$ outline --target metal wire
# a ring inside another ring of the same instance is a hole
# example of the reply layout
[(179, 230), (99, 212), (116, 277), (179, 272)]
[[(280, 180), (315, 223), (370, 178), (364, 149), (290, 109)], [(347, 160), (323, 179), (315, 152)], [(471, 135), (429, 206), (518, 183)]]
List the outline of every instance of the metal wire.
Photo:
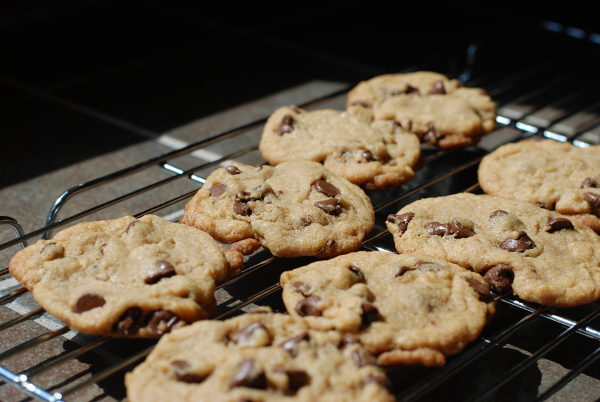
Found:
[[(25, 234), (21, 226), (17, 220), (11, 217), (4, 216), (0, 216), (0, 226), (4, 225), (12, 227), (16, 234), (16, 237), (21, 237)], [(21, 249), (27, 247), (27, 243), (26, 240), (22, 240), (20, 244)]]
[(490, 339), (484, 340), (463, 354), (457, 359), (447, 364), (444, 370), (440, 370), (432, 376), (425, 382), (415, 387), (401, 396), (402, 401), (415, 401), (420, 399), (451, 378), (474, 361), (495, 348), (505, 343), (513, 334), (519, 330), (526, 324), (549, 308), (545, 306), (540, 306), (539, 308), (512, 325), (502, 331), (497, 333)]
[[(0, 245), (0, 250), (19, 244), (26, 245), (26, 240), (42, 234), (48, 237), (54, 229), (68, 224), (87, 215), (182, 178), (202, 184), (205, 178), (195, 175), (196, 171), (211, 168), (223, 162), (256, 150), (255, 145), (230, 154), (215, 161), (184, 170), (172, 164), (169, 160), (244, 133), (265, 123), (262, 119), (177, 150), (167, 153), (114, 173), (75, 187), (64, 192), (51, 208), (45, 227), (25, 235), (20, 231), (15, 239)], [(600, 332), (587, 324), (600, 314), (600, 308), (582, 320), (576, 321), (552, 312), (545, 306), (532, 307), (513, 297), (502, 297), (500, 303), (526, 311), (527, 315), (486, 339), (482, 339), (447, 365), (400, 394), (398, 399), (416, 401), (425, 397), (475, 361), (499, 346), (505, 345), (515, 333), (534, 320), (546, 320), (561, 325), (565, 330), (559, 337), (538, 350), (529, 358), (507, 373), (494, 385), (471, 399), (477, 400), (487, 397), (574, 334), (581, 334), (596, 341), (600, 341)], [(91, 384), (98, 382), (140, 361), (151, 351), (152, 346), (133, 354), (80, 382), (68, 384), (53, 394), (31, 383), (30, 378), (94, 350), (115, 340), (108, 338), (102, 338), (47, 360), (18, 374), (11, 372), (0, 365), (0, 378), (36, 400), (50, 402), (64, 401), (63, 397)], [(174, 175), (56, 222), (57, 214), (67, 201), (90, 189), (133, 174), (156, 165)], [(445, 180), (477, 166), (482, 156), (477, 156), (460, 163), (448, 170), (437, 172), (425, 182), (375, 205), (375, 211), (380, 212), (424, 191)], [(496, 96), (501, 97), (514, 91), (518, 84), (535, 76), (545, 61), (541, 60), (501, 80), (496, 79), (502, 72), (493, 70), (486, 75), (478, 77), (470, 84), (479, 86), (488, 85)], [(238, 313), (242, 308), (280, 291), (279, 283), (265, 284), (261, 290), (250, 295), (236, 298), (235, 303), (219, 305), (215, 319), (223, 319)], [(571, 372), (539, 395), (538, 400), (545, 400), (557, 392), (600, 358), (600, 347), (574, 367)], [(22, 343), (0, 354), (0, 360), (13, 356), (66, 333), (69, 328), (63, 327)], [(278, 257), (269, 256), (247, 268), (239, 275), (219, 285), (218, 289), (243, 283), (253, 274), (262, 272), (277, 261)], [(384, 229), (368, 235), (363, 248), (392, 252), (396, 252), (378, 243), (390, 234)], [(191, 191), (137, 213), (137, 217), (159, 211), (191, 197), (196, 191)], [(499, 102), (499, 106), (521, 99), (531, 99), (550, 90), (553, 85), (547, 85)], [(42, 313), (43, 309), (36, 309), (25, 314), (1, 324), (0, 331), (30, 320)], [(425, 159), (425, 165), (433, 165), (444, 158), (452, 158), (455, 151), (439, 151)], [(503, 117), (502, 123), (519, 130), (522, 136), (511, 140), (518, 140), (533, 134), (522, 128), (519, 120)], [(0, 297), (0, 304), (17, 298), (28, 291), (24, 288), (20, 288)], [(304, 105), (303, 107), (330, 99), (345, 92), (344, 90)], [(565, 57), (555, 61), (555, 66), (567, 65), (571, 60)], [(465, 79), (473, 75), (473, 60), (470, 59)], [(466, 191), (476, 191), (477, 184), (465, 183)], [(0, 222), (16, 222), (13, 218), (0, 217)], [(573, 49), (573, 57), (587, 58)], [(577, 97), (583, 91), (575, 91), (571, 96)], [(545, 54), (545, 50), (536, 48), (540, 55)], [(6, 269), (0, 272), (0, 276), (8, 273)], [(14, 223), (6, 223), (14, 228)], [(476, 48), (481, 50), (481, 43)]]
[(541, 348), (539, 350), (504, 374), (495, 384), (482, 393), (474, 396), (468, 400), (469, 402), (474, 401), (482, 401), (508, 383), (509, 381), (517, 376), (541, 358), (557, 347), (571, 336), (575, 334), (578, 328), (579, 328), (600, 315), (600, 307), (595, 311), (566, 330), (556, 338)]

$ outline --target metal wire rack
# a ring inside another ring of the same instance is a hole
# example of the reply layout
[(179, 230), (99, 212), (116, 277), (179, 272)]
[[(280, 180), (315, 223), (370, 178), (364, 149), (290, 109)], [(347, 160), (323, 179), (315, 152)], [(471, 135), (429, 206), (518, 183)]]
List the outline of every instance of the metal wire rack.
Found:
[[(468, 85), (484, 87), (499, 106), (497, 128), (476, 147), (459, 150), (424, 149), (424, 163), (411, 182), (395, 190), (370, 194), (377, 216), (376, 228), (363, 242), (363, 249), (394, 252), (393, 241), (385, 229), (385, 217), (416, 199), (465, 191), (479, 192), (476, 173), (480, 159), (499, 145), (535, 135), (573, 143), (582, 147), (600, 143), (600, 103), (595, 99), (600, 83), (592, 74), (600, 65), (600, 49), (589, 41), (543, 32), (510, 44), (511, 57), (495, 64), (502, 57), (504, 37), (470, 46), (466, 63), (459, 78)], [(442, 368), (394, 367), (387, 371), (399, 400), (522, 400), (571, 399), (575, 394), (581, 400), (600, 396), (600, 368), (596, 362), (600, 357), (600, 304), (595, 303), (570, 309), (559, 309), (532, 305), (509, 296), (499, 298), (498, 311), (479, 338)], [(86, 337), (75, 334), (66, 327), (59, 327), (38, 335), (14, 339), (13, 345), (0, 354), (0, 387), (14, 387), (13, 400), (35, 399), (40, 401), (121, 400), (125, 398), (122, 375), (144, 359), (152, 349), (154, 341)], [(24, 235), (16, 219), (0, 216), (0, 224), (14, 228), (16, 238), (0, 246), (0, 251), (16, 245), (26, 246), (28, 240), (38, 237), (50, 238), (53, 230), (65, 227), (96, 212), (179, 180), (190, 181), (200, 186), (208, 172), (229, 160), (259, 155), (256, 142), (237, 148), (233, 147), (218, 159), (197, 166), (182, 168), (172, 161), (193, 152), (230, 141), (246, 145), (247, 141), (237, 141), (265, 123), (262, 119), (72, 188), (62, 194), (50, 210), (45, 227)], [(283, 311), (278, 280), (280, 272), (307, 264), (311, 259), (280, 259), (263, 250), (249, 257), (241, 274), (218, 287), (230, 296), (218, 306), (215, 319), (221, 319), (241, 313), (245, 307), (255, 304), (272, 306), (275, 311)], [(138, 172), (158, 168), (170, 173), (168, 177), (57, 221), (58, 213), (67, 202), (91, 189), (127, 178)], [(27, 354), (63, 338), (79, 340), (68, 348), (23, 370), (11, 371), (5, 363), (13, 356)], [(21, 324), (45, 317), (43, 309), (36, 308), (0, 323), (0, 333), (9, 333)], [(137, 217), (182, 204), (195, 193), (196, 188), (132, 215)], [(31, 296), (24, 288), (18, 287), (0, 295), (0, 305)], [(318, 107), (346, 96), (343, 91), (301, 106)], [(68, 368), (83, 362), (91, 362), (84, 372), (75, 374)], [(435, 62), (412, 67), (406, 71), (421, 69), (440, 70)], [(102, 391), (89, 398), (80, 390), (94, 386)], [(0, 281), (9, 279), (8, 269), (0, 270)]]

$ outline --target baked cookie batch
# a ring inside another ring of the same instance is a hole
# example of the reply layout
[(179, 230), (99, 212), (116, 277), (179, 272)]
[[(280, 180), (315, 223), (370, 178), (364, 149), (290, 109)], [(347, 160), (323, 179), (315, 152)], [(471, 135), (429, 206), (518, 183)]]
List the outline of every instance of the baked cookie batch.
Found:
[[(41, 240), (17, 253), (9, 263), (9, 272), (29, 290), (42, 308), (84, 334), (161, 339), (146, 360), (125, 377), (129, 400), (308, 401), (394, 401), (383, 367), (399, 364), (437, 366), (475, 340), (495, 311), (495, 296), (511, 292), (526, 301), (563, 308), (600, 300), (600, 237), (593, 231), (600, 232), (600, 147), (579, 148), (549, 140), (540, 142), (526, 141), (503, 146), (482, 159), (479, 171), (480, 186), (488, 195), (459, 194), (419, 200), (386, 217), (398, 253), (357, 251), (376, 221), (372, 204), (364, 190), (384, 191), (406, 183), (414, 176), (422, 145), (449, 148), (472, 146), (495, 127), (496, 106), (485, 92), (432, 72), (384, 75), (361, 83), (348, 93), (347, 109), (306, 111), (294, 106), (278, 108), (266, 122), (259, 148), (267, 164), (256, 167), (234, 163), (214, 171), (186, 207), (178, 224), (151, 215), (79, 224), (59, 232), (51, 241)], [(241, 271), (244, 257), (263, 247), (279, 258), (314, 257), (322, 260), (283, 273), (280, 278), (287, 314), (275, 314), (266, 307), (225, 321), (209, 320), (215, 308), (214, 286)]]

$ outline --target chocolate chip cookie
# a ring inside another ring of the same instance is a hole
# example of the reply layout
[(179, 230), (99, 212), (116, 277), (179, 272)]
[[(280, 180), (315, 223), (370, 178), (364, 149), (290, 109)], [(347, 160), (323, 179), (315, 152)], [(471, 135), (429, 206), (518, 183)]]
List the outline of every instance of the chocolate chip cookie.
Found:
[(392, 188), (409, 181), (414, 175), (413, 168), (419, 160), (420, 152), (419, 140), (417, 136), (404, 130), (392, 121), (373, 121), (373, 112), (365, 108), (351, 107), (344, 112), (327, 109), (307, 112), (294, 106), (278, 108), (269, 118), (263, 132), (259, 147), (264, 159), (274, 166), (286, 161), (303, 160), (310, 160), (322, 163), (335, 174), (369, 190), (380, 190)]
[(383, 371), (374, 365), (375, 361), (357, 342), (347, 342), (339, 331), (316, 331), (309, 329), (303, 320), (281, 314), (263, 313), (254, 314), (250, 313), (225, 321), (202, 321), (164, 336), (144, 362), (126, 376), (127, 395), (130, 402), (142, 402), (172, 400), (180, 402), (191, 401), (349, 401), (395, 401), (394, 397), (387, 391), (388, 380)]
[(44, 309), (70, 326), (84, 334), (157, 338), (172, 329), (210, 316), (215, 307), (214, 291), (215, 283), (238, 271), (242, 260), (238, 252), (226, 250), (201, 230), (184, 225), (169, 222), (157, 216), (148, 215), (138, 219), (128, 216), (113, 220), (91, 222), (78, 224), (57, 233), (51, 241), (41, 240), (17, 253), (11, 260), (9, 266), (10, 273), (27, 288), (32, 291), (35, 299)]
[(459, 352), (469, 342), (475, 339), (495, 310), (495, 302), (488, 285), (480, 275), (441, 259), (415, 254), (397, 254), (375, 251), (352, 253), (329, 260), (313, 263), (304, 267), (285, 272), (281, 276), (284, 303), (291, 315), (304, 317), (312, 328), (323, 330), (335, 329), (348, 332), (371, 353), (377, 356), (379, 364), (420, 364), (428, 366), (437, 366), (445, 364), (445, 356)]
[(356, 105), (373, 109), (376, 120), (390, 120), (399, 123), (404, 130), (417, 134), (423, 143), (444, 148), (464, 147), (473, 145), (478, 143), (482, 135), (489, 133), (494, 128), (497, 109), (495, 104), (482, 88), (465, 88), (458, 80), (450, 80), (444, 75), (432, 72), (423, 71), (411, 73), (382, 75), (360, 83), (348, 93), (347, 106)]
[(401, 253), (420, 253), (443, 259), (482, 274), (493, 289), (499, 292), (511, 291), (524, 300), (551, 306), (568, 307), (591, 302), (600, 298), (600, 257), (597, 252), (600, 248), (600, 238), (590, 228), (567, 216), (524, 202), (498, 198), (487, 195), (462, 194), (422, 199), (406, 206), (397, 213), (388, 216), (387, 225), (394, 238), (397, 250)]
[(203, 186), (185, 207), (185, 212), (180, 222), (200, 228), (222, 243), (234, 243), (231, 248), (247, 254), (262, 246), (270, 250), (273, 255), (283, 257), (314, 256), (320, 258), (328, 258), (357, 250), (365, 234), (372, 230), (374, 223), (374, 212), (370, 200), (362, 189), (342, 178), (336, 176), (319, 163), (309, 161), (283, 162), (275, 167), (266, 165), (257, 167), (233, 163), (229, 166), (215, 170), (207, 179)]
[(600, 146), (591, 146), (587, 148), (581, 148), (568, 143), (563, 143), (552, 140), (533, 141), (529, 140), (502, 146), (483, 158), (478, 171), (480, 185), (487, 194), (533, 203), (547, 209), (566, 215), (589, 226), (600, 234), (600, 190), (597, 185), (600, 181)]

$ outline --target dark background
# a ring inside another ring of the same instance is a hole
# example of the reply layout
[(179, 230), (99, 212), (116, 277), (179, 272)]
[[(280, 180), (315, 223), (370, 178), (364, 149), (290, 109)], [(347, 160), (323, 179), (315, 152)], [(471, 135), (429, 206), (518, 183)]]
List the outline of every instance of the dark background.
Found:
[[(460, 73), (467, 45), (486, 38), (527, 32), (546, 19), (598, 33), (593, 11), (576, 2), (554, 6), (539, 2), (508, 1), (485, 4), (478, 2), (336, 1), (250, 2), (207, 2), (178, 0), (124, 1), (14, 0), (0, 3), (0, 188), (85, 159), (155, 137), (168, 130), (213, 113), (316, 79), (354, 83), (381, 73), (395, 72), (433, 58), (444, 60), (439, 70), (456, 74)], [(510, 57), (510, 52), (498, 50), (497, 57)]]

